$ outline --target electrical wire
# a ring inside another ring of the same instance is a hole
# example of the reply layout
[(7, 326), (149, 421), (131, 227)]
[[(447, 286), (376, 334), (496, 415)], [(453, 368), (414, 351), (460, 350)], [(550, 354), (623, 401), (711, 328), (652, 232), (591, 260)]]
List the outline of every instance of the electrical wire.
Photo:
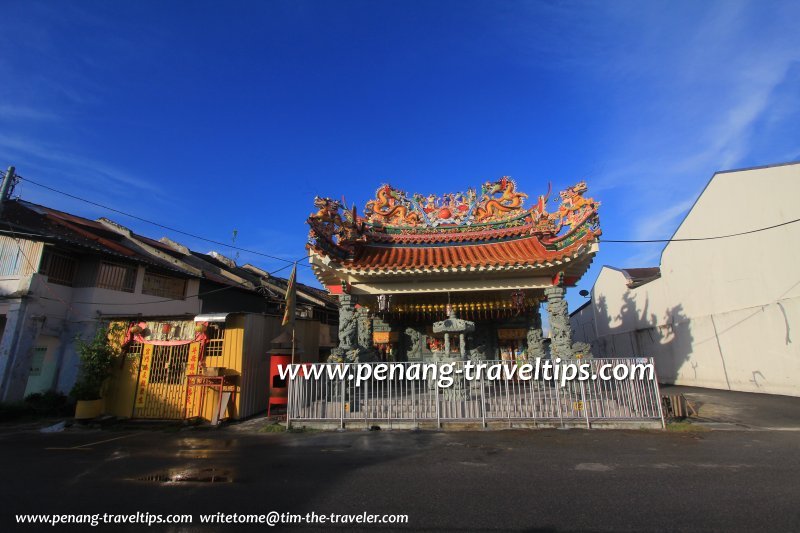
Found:
[[(57, 193), (137, 220), (177, 233), (221, 246), (262, 256), (281, 261), (287, 262), (286, 268), (297, 262), (310, 256), (305, 255), (299, 259), (293, 260), (283, 258), (210, 239), (152, 221), (148, 219), (88, 200), (72, 194), (62, 191), (15, 174), (16, 178)], [(800, 217), (789, 221), (769, 226), (741, 232), (723, 235), (693, 238), (647, 239), (607, 239), (600, 237), (598, 242), (621, 244), (638, 244), (703, 241), (724, 239), (756, 233), (800, 222)], [(300, 262), (301, 266), (310, 267), (310, 265)]]
[(270, 273), (270, 275), (277, 274), (277, 273), (285, 270), (294, 265), (292, 264), (288, 264)]
[(658, 243), (681, 242), (703, 241), (723, 239), (751, 234), (769, 230), (799, 222), (800, 222), (800, 218), (773, 225), (756, 229), (731, 234), (707, 237), (690, 238), (668, 239), (631, 240), (610, 240), (599, 237), (599, 242), (606, 243)]
[[(15, 175), (18, 179), (31, 184), (85, 203), (153, 225), (169, 231), (224, 247), (285, 262), (289, 264), (294, 264), (293, 260), (287, 259), (273, 255), (245, 248), (204, 237), (159, 223), (134, 214), (119, 210), (78, 196), (43, 184), (17, 174)], [(302, 266), (310, 267), (306, 263)]]

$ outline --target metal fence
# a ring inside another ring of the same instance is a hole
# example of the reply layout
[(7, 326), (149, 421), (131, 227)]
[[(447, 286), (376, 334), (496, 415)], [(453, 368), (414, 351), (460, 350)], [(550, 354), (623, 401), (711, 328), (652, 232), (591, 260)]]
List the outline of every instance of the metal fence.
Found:
[[(306, 364), (306, 369), (289, 378), (287, 417), (289, 422), (316, 421), (337, 423), (342, 428), (360, 424), (366, 426), (397, 423), (410, 424), (435, 423), (438, 428), (445, 422), (479, 422), (484, 426), (495, 421), (556, 423), (561, 425), (578, 423), (590, 428), (593, 422), (608, 421), (660, 421), (663, 428), (664, 420), (655, 370), (643, 379), (567, 381), (562, 388), (560, 381), (539, 379), (489, 379), (484, 372), (480, 379), (469, 381), (461, 374), (453, 373), (454, 382), (450, 388), (440, 388), (431, 379), (368, 379), (355, 386), (358, 380), (337, 375), (332, 379), (325, 366), (346, 366), (358, 363), (322, 363), (313, 365)], [(622, 365), (631, 369), (638, 365), (653, 364), (652, 358), (616, 358), (579, 361), (563, 361), (560, 365), (589, 363), (591, 375), (597, 375), (602, 364)], [(310, 367), (320, 367), (321, 379), (311, 379)], [(518, 365), (511, 361), (485, 361), (489, 364)], [(346, 375), (355, 376), (356, 368), (350, 367)], [(416, 363), (390, 363), (408, 365)]]

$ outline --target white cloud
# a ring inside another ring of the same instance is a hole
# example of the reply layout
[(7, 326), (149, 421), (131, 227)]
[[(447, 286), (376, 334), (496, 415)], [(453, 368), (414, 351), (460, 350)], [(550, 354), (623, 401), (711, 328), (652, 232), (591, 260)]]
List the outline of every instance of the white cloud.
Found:
[(77, 154), (66, 151), (59, 147), (35, 141), (19, 136), (0, 134), (0, 147), (7, 151), (6, 155), (12, 163), (17, 165), (20, 174), (24, 176), (23, 163), (28, 160), (32, 164), (42, 163), (55, 164), (62, 175), (69, 175), (79, 182), (92, 185), (95, 192), (100, 191), (111, 186), (124, 187), (128, 189), (135, 189), (152, 195), (154, 200), (161, 192), (156, 185), (102, 162)]
[(645, 215), (641, 218), (636, 226), (635, 235), (637, 240), (658, 239), (668, 238), (669, 236), (677, 226), (680, 217), (687, 212), (694, 202), (695, 198), (687, 198), (654, 213)]
[(47, 111), (19, 105), (0, 104), (0, 120), (8, 121), (17, 120), (33, 120), (37, 121), (48, 120), (57, 120), (60, 118), (57, 114)]

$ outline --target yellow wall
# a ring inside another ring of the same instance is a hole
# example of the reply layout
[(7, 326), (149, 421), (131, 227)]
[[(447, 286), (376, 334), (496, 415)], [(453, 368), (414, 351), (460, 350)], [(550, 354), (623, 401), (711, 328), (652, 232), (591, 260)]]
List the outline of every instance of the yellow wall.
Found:
[(139, 367), (140, 361), (138, 357), (132, 358), (126, 355), (122, 355), (118, 361), (114, 365), (114, 371), (107, 385), (106, 393), (104, 395), (106, 401), (105, 406), (105, 413), (120, 417), (131, 417), (133, 412), (134, 399), (136, 387), (138, 381)]
[[(237, 376), (235, 381), (237, 385), (233, 405), (227, 415), (234, 419), (251, 416), (266, 410), (269, 391), (269, 360), (268, 353), (271, 347), (270, 341), (282, 333), (281, 317), (253, 314), (237, 314), (228, 316), (225, 324), (223, 350), (221, 356), (205, 356), (206, 367), (222, 367)], [(116, 364), (105, 395), (106, 401), (106, 413), (122, 417), (132, 417), (140, 362), (139, 357), (133, 358), (122, 356), (120, 362)], [(296, 339), (302, 350), (298, 352), (297, 362), (317, 362), (319, 350), (319, 321), (297, 320), (296, 325)], [(194, 415), (200, 414), (206, 421), (211, 419), (218, 400), (217, 393), (207, 388), (202, 406), (195, 404)], [(196, 388), (195, 394), (199, 401), (200, 389)]]
[[(234, 397), (233, 408), (229, 407), (228, 414), (233, 420), (239, 418), (239, 409), (241, 398), (241, 388), (242, 358), (245, 328), (245, 315), (230, 315), (227, 319), (225, 324), (224, 339), (222, 355), (205, 357), (205, 367), (221, 367), (226, 369), (226, 373), (236, 375), (233, 379), (236, 384), (236, 393)], [(206, 389), (203, 405), (197, 407), (195, 412), (200, 414), (205, 420), (211, 420), (219, 400), (216, 392), (211, 389)], [(199, 394), (199, 387), (196, 393)]]

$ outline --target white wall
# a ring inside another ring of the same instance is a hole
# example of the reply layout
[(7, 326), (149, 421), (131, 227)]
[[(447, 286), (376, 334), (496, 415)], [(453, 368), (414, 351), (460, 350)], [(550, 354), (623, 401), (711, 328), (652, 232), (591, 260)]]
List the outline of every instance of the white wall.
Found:
[(55, 381), (55, 373), (58, 367), (57, 362), (58, 354), (61, 342), (58, 337), (43, 335), (40, 334), (34, 345), (34, 350), (45, 349), (43, 360), (41, 362), (41, 373), (38, 375), (30, 374), (28, 378), (24, 396), (31, 394), (45, 392), (53, 388)]
[[(678, 296), (691, 316), (769, 305), (777, 300), (800, 297), (800, 224), (796, 223), (758, 233), (719, 240), (668, 244), (662, 256), (662, 273), (669, 292)], [(786, 222), (800, 217), (800, 164), (716, 174), (677, 231), (674, 238), (693, 238), (742, 232)]]
[[(47, 366), (31, 386), (37, 389), (53, 387), (62, 392), (69, 392), (77, 377), (79, 365), (75, 345), (75, 336), (89, 337), (93, 334), (102, 316), (194, 316), (200, 313), (201, 303), (199, 298), (168, 301), (160, 297), (141, 294), (144, 267), (138, 266), (135, 293), (91, 287), (76, 288), (49, 283), (47, 277), (20, 266), (15, 274), (0, 277), (0, 295), (5, 297), (0, 303), (0, 313), (6, 316), (8, 321), (0, 343), (0, 399), (20, 400), (26, 391), (31, 358), (35, 346), (48, 345)], [(27, 262), (38, 266), (43, 248), (40, 243), (20, 240), (21, 247), (26, 251)], [(186, 296), (198, 295), (199, 279), (188, 279)]]
[[(623, 272), (607, 267), (602, 269), (593, 288), (592, 303), (572, 316), (575, 339), (593, 343), (595, 355), (614, 356), (635, 354), (655, 357), (659, 379), (679, 384), (746, 391), (800, 396), (800, 327), (800, 263), (800, 222), (756, 233), (724, 239), (668, 243), (662, 255), (661, 278), (634, 289), (628, 289)], [(775, 167), (722, 173), (715, 175), (675, 234), (675, 239), (704, 237), (744, 232), (800, 218), (800, 163)]]

